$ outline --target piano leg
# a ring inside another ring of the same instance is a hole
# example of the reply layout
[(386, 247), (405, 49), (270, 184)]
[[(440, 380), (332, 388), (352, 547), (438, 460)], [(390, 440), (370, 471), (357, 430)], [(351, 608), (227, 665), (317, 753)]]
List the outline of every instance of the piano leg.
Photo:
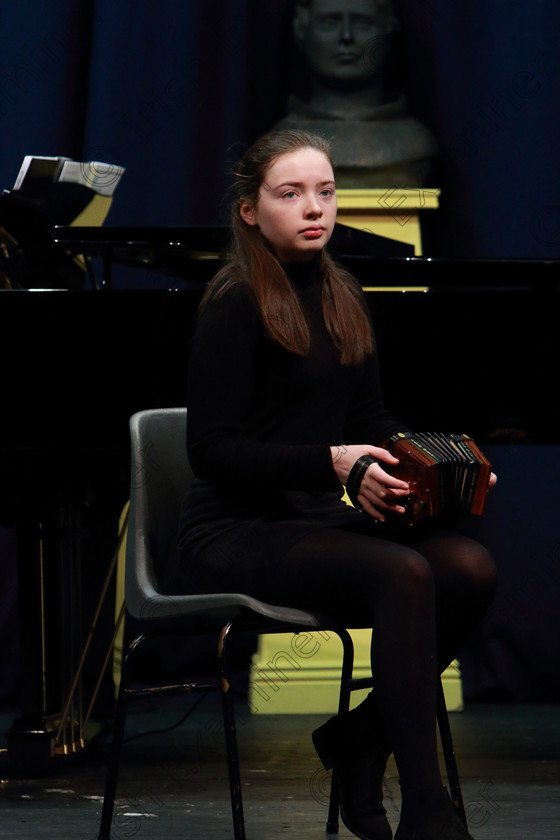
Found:
[[(86, 652), (96, 646), (91, 630), (85, 631), (91, 603), (83, 605), (84, 593), (96, 589), (89, 580), (85, 584), (80, 578), (87, 573), (82, 556), (89, 535), (83, 526), (80, 504), (68, 503), (53, 510), (34, 511), (17, 522), (21, 659), (20, 716), (14, 720), (6, 735), (9, 759), (16, 765), (41, 772), (54, 756), (78, 753), (86, 746), (86, 730), (90, 738), (100, 727), (89, 718), (95, 697), (84, 684), (82, 667)], [(114, 610), (114, 589), (111, 582), (115, 566), (114, 560), (107, 571), (100, 601), (96, 614), (96, 623), (102, 607)], [(106, 642), (102, 638), (104, 665), (109, 661)], [(96, 693), (103, 678), (102, 673), (97, 679)]]
[(44, 622), (44, 595), (43, 584), (44, 578), (45, 544), (43, 528), (37, 513), (30, 513), (17, 522), (18, 580), (19, 623), (21, 656), (20, 677), (20, 717), (15, 720), (6, 734), (9, 758), (19, 765), (38, 765), (52, 756), (52, 735), (49, 731), (46, 718), (47, 704), (47, 687), (45, 677), (44, 647), (45, 643)]

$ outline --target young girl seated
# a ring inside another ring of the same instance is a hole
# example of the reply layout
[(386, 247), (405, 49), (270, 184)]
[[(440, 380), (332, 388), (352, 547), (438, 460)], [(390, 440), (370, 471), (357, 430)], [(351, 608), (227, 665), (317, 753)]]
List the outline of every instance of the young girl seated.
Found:
[[(370, 654), (376, 689), (354, 711), (332, 718), (312, 734), (314, 743), (325, 768), (335, 767), (341, 796), (341, 815), (348, 829), (363, 840), (389, 840), (392, 834), (382, 801), (382, 782), (388, 756), (394, 752), (402, 791), (402, 809), (395, 840), (466, 840), (470, 837), (442, 784), (436, 747), (436, 681), (477, 625), (495, 594), (496, 570), (487, 550), (439, 519), (410, 528), (399, 528), (410, 487), (390, 473), (397, 460), (382, 445), (393, 434), (408, 429), (384, 407), (373, 332), (361, 288), (348, 272), (334, 263), (325, 250), (335, 223), (337, 207), (334, 172), (327, 143), (312, 133), (286, 130), (266, 135), (247, 151), (236, 173), (232, 206), (233, 241), (228, 261), (205, 292), (192, 345), (188, 375), (188, 453), (196, 478), (184, 506), (180, 538), (184, 584), (189, 592), (241, 591), (267, 602), (306, 609), (336, 619), (347, 627), (374, 627)], [(366, 455), (371, 459), (355, 492), (361, 511), (343, 501), (344, 489), (353, 466)]]

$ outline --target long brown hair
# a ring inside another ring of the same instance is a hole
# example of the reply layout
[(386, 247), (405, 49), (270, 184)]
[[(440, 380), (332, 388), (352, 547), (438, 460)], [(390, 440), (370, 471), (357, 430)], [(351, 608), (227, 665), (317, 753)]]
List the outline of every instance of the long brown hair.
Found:
[[(333, 165), (329, 144), (321, 137), (306, 131), (288, 129), (269, 133), (255, 142), (244, 155), (237, 168), (232, 186), (231, 217), (232, 239), (226, 263), (209, 285), (202, 300), (203, 305), (211, 298), (219, 296), (234, 283), (248, 282), (255, 293), (263, 322), (268, 335), (290, 351), (303, 356), (308, 352), (310, 340), (308, 328), (296, 294), (275, 252), (256, 226), (248, 225), (240, 216), (241, 201), (249, 202), (254, 208), (258, 202), (260, 188), (270, 167), (281, 155), (308, 148), (322, 152)], [(319, 255), (319, 270), (323, 279), (323, 311), (327, 330), (340, 353), (341, 363), (347, 365), (359, 364), (373, 348), (373, 337), (361, 287), (347, 270), (333, 261), (324, 248)]]

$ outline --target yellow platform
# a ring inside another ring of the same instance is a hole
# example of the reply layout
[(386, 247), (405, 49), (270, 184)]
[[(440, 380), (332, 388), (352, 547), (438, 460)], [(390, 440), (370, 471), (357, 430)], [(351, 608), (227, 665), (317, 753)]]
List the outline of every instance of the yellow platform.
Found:
[[(339, 638), (335, 634), (306, 632), (298, 634), (284, 634), (261, 636), (258, 641), (258, 648), (252, 659), (249, 688), (249, 706), (252, 714), (333, 714), (337, 712), (342, 658), (342, 648)], [(442, 680), (448, 711), (460, 711), (463, 707), (463, 699), (461, 678), (458, 663), (453, 663), (444, 674)], [(370, 632), (365, 630), (351, 631), (355, 649), (355, 664), (353, 677), (357, 678), (370, 677)], [(368, 693), (369, 689), (352, 692), (351, 707), (357, 705)]]

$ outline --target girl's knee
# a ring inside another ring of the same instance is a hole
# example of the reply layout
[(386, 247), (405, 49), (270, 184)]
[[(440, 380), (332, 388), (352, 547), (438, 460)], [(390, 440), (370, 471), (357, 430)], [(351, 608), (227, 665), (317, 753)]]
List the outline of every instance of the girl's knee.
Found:
[(459, 559), (462, 569), (462, 573), (474, 588), (493, 591), (496, 587), (498, 578), (496, 566), (492, 556), (485, 547), (475, 541), (469, 540), (464, 546), (462, 555)]
[(439, 567), (445, 578), (451, 577), (455, 582), (456, 586), (460, 586), (465, 592), (470, 590), (482, 593), (493, 594), (497, 586), (498, 577), (495, 563), (492, 556), (484, 546), (468, 537), (461, 536), (456, 538), (449, 547), (443, 565)]
[(479, 546), (480, 551), (474, 566), (474, 582), (477, 588), (492, 595), (495, 593), (498, 585), (498, 573), (496, 565), (492, 556), (484, 547)]
[(413, 549), (403, 549), (399, 559), (399, 563), (395, 564), (394, 575), (395, 581), (397, 585), (404, 589), (410, 589), (415, 591), (432, 590), (434, 585), (434, 578), (432, 569), (427, 559)]

